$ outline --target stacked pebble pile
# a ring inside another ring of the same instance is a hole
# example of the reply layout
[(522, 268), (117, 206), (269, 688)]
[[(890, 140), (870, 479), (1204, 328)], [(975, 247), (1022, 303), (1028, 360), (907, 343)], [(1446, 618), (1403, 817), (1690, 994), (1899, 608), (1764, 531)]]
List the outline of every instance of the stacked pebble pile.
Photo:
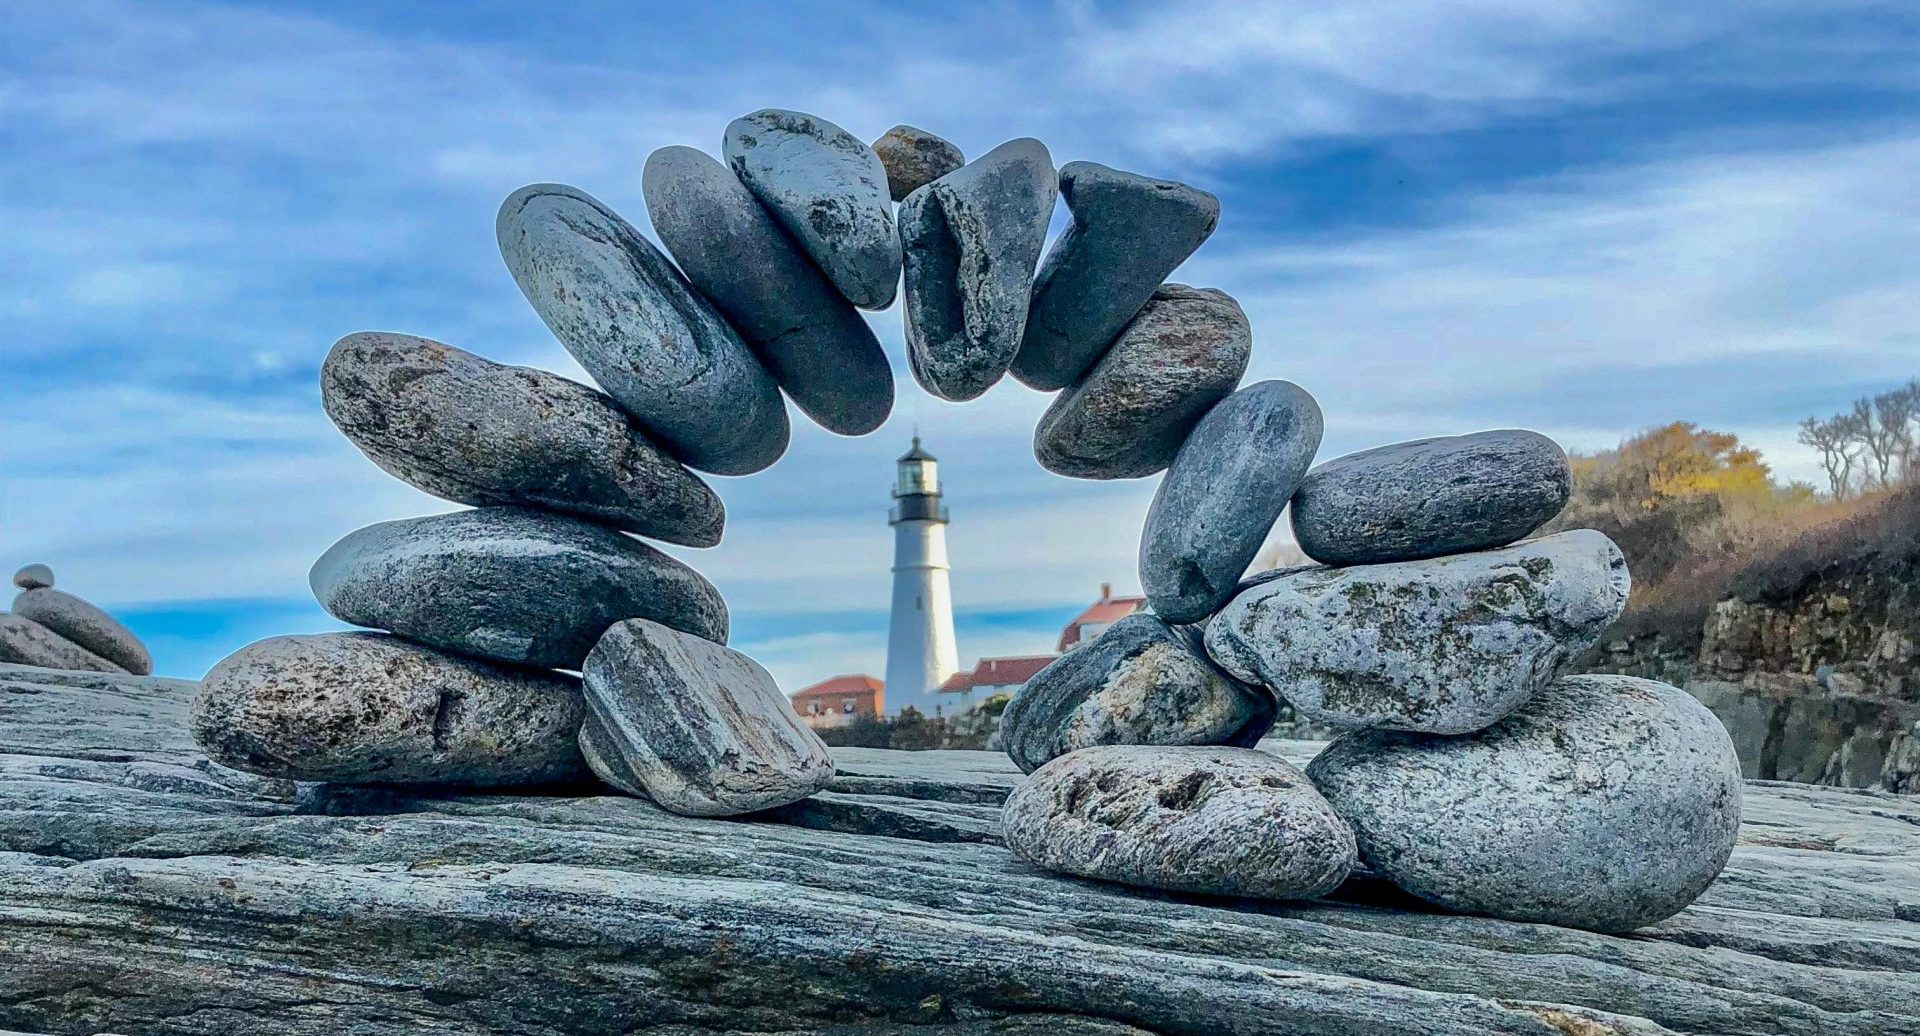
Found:
[[(727, 610), (711, 583), (636, 537), (704, 547), (720, 540), (722, 506), (694, 470), (740, 476), (767, 468), (787, 447), (786, 400), (831, 432), (866, 434), (892, 411), (893, 373), (858, 308), (883, 309), (902, 293), (909, 364), (917, 384), (946, 401), (975, 399), (1007, 375), (1056, 396), (1034, 433), (1035, 457), (1056, 474), (1100, 480), (1164, 474), (1141, 538), (1141, 575), (1151, 606), (1035, 676), (1002, 719), (1009, 754), (1032, 777), (1006, 803), (1007, 844), (1035, 864), (1089, 877), (1210, 894), (1311, 898), (1335, 888), (1362, 861), (1380, 876), (1448, 908), (1611, 929), (1647, 924), (1692, 900), (1724, 863), (1738, 816), (1738, 767), (1713, 717), (1670, 687), (1564, 673), (1624, 606), (1628, 574), (1614, 544), (1587, 530), (1525, 541), (1565, 503), (1570, 477), (1559, 447), (1532, 432), (1501, 431), (1385, 447), (1312, 468), (1323, 420), (1312, 396), (1282, 380), (1239, 387), (1253, 344), (1245, 313), (1223, 292), (1165, 281), (1214, 231), (1219, 202), (1205, 191), (1081, 161), (1057, 169), (1040, 141), (1010, 140), (972, 162), (931, 133), (899, 125), (870, 147), (826, 119), (770, 108), (733, 121), (722, 140), (725, 163), (683, 146), (650, 155), (641, 184), (665, 256), (614, 212), (579, 189), (546, 183), (515, 191), (497, 216), (501, 254), (527, 300), (604, 392), (402, 334), (360, 333), (339, 341), (322, 369), (326, 410), (349, 439), (389, 473), (472, 510), (386, 523), (349, 534), (313, 567), (314, 593), (336, 617), (380, 632), (277, 638), (246, 647), (210, 672), (195, 710), (196, 733), (213, 758), (259, 773), (305, 780), (513, 785), (592, 774), (679, 813), (733, 815), (803, 799), (832, 777), (831, 759), (758, 664), (727, 647)], [(1305, 774), (1253, 749), (1283, 701), (1313, 720), (1350, 730)], [(1296, 536), (1317, 565), (1240, 579), (1289, 502)], [(1057, 194), (1073, 219), (1049, 251), (1043, 246)]]
[(104, 611), (82, 599), (55, 588), (53, 571), (45, 564), (29, 564), (18, 571), (12, 580), (19, 589), (9, 613), (0, 613), (0, 661), (58, 669), (149, 675), (152, 671), (151, 655), (136, 635)]

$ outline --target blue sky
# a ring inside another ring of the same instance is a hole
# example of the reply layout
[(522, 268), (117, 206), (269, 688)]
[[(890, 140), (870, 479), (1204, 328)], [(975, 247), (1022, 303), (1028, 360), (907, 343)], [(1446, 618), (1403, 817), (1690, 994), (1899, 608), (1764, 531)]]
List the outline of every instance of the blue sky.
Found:
[[(1039, 136), (1060, 162), (1087, 159), (1198, 184), (1222, 197), (1220, 231), (1177, 276), (1239, 297), (1256, 330), (1252, 378), (1285, 377), (1316, 393), (1328, 420), (1325, 457), (1393, 440), (1508, 425), (1536, 426), (1574, 449), (1604, 448), (1638, 428), (1683, 417), (1742, 434), (1789, 476), (1813, 477), (1792, 425), (1920, 372), (1920, 15), (1911, 3), (1440, 2), (1058, 4), (750, 3), (549, 5), (530, 17), (525, 3), (70, 3), (8, 3), (0, 39), (0, 491), (0, 565), (48, 561), (65, 587), (114, 609), (151, 642), (161, 672), (192, 677), (248, 639), (330, 627), (307, 593), (305, 569), (338, 536), (367, 523), (447, 508), (377, 471), (327, 424), (318, 403), (316, 367), (335, 338), (363, 328), (422, 333), (492, 357), (584, 377), (522, 301), (495, 251), (491, 220), (501, 198), (528, 181), (575, 183), (646, 227), (638, 176), (649, 151), (673, 143), (716, 151), (726, 122), (760, 106), (812, 110), (869, 139), (898, 121), (928, 127), (976, 155), (1013, 136)], [(944, 462), (963, 665), (980, 655), (1039, 651), (1103, 580), (1133, 588), (1135, 538), (1155, 481), (1080, 484), (1042, 472), (1031, 458), (1031, 427), (1048, 399), (1008, 381), (980, 401), (955, 407), (904, 384), (893, 421), (873, 436), (843, 440), (797, 419), (793, 451), (767, 473), (715, 481), (731, 516), (720, 548), (677, 552), (711, 576), (733, 604), (739, 639), (790, 688), (834, 672), (882, 670), (890, 540), (883, 522), (892, 463), (916, 423)], [(904, 379), (897, 311), (873, 317)]]

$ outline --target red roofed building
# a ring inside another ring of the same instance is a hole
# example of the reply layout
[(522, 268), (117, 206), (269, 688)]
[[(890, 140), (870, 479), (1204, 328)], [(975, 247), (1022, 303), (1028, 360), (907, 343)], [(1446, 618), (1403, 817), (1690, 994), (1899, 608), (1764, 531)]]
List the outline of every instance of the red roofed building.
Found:
[(789, 697), (797, 713), (810, 728), (823, 729), (848, 725), (861, 716), (878, 717), (884, 710), (884, 691), (881, 681), (864, 674), (836, 676), (796, 692)]
[(1057, 655), (981, 658), (974, 670), (957, 673), (942, 684), (938, 691), (944, 697), (951, 695), (954, 705), (945, 710), (950, 713), (967, 711), (995, 694), (1012, 694), (1018, 691), (1031, 677), (1056, 659)]
[(1092, 639), (1114, 623), (1145, 608), (1146, 600), (1143, 596), (1112, 596), (1110, 583), (1102, 583), (1101, 597), (1062, 629), (1056, 649), (1063, 653)]

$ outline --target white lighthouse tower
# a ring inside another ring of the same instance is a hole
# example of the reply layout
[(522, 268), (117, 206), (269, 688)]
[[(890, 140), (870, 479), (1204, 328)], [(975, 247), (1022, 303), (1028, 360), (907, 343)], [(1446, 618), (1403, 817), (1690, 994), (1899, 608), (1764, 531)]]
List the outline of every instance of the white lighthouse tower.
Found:
[(938, 704), (937, 690), (957, 669), (957, 651), (953, 621), (945, 528), (949, 520), (939, 487), (936, 459), (922, 448), (917, 434), (909, 451), (899, 458), (889, 523), (895, 531), (893, 590), (884, 693), (887, 713), (896, 715), (909, 705), (931, 718)]

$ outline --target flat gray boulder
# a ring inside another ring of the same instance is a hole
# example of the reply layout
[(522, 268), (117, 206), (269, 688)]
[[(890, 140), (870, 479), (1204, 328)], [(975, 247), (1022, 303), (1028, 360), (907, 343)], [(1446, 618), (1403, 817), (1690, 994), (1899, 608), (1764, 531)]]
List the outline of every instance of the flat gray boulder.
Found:
[(886, 356), (871, 327), (727, 166), (696, 148), (674, 146), (658, 149), (647, 160), (641, 182), (655, 232), (689, 279), (729, 322), (805, 415), (838, 435), (863, 435), (881, 426), (895, 402), (893, 376)]
[(1010, 369), (1022, 383), (1044, 392), (1064, 388), (1086, 372), (1149, 300), (1162, 282), (1212, 233), (1219, 216), (1219, 200), (1212, 194), (1186, 185), (1116, 170), (1094, 162), (1071, 162), (1060, 168), (1059, 190), (1072, 214), (1072, 222), (1049, 250), (1036, 277), (1022, 345)]
[(250, 773), (298, 781), (496, 786), (579, 780), (587, 775), (575, 738), (585, 714), (577, 680), (564, 674), (487, 663), (412, 644), (381, 634), (351, 632), (269, 638), (246, 646), (214, 665), (193, 701), (191, 720), (194, 739), (214, 762)]
[(1218, 290), (1163, 284), (1097, 363), (1052, 402), (1035, 429), (1035, 456), (1046, 469), (1070, 477), (1096, 479), (1141, 478), (1167, 468), (1201, 416), (1234, 391), (1251, 358), (1251, 332), (1243, 310), (1231, 297)]
[(125, 668), (81, 646), (25, 616), (0, 612), (0, 661), (52, 669), (117, 673), (126, 673)]
[(1565, 454), (1553, 440), (1532, 431), (1507, 429), (1393, 444), (1340, 457), (1313, 469), (1292, 501), (1291, 524), (1302, 551), (1319, 562), (1336, 565), (1366, 564), (1430, 558), (1504, 546), (1531, 534), (1560, 512), (1571, 493), (1571, 476)]
[(695, 570), (638, 540), (602, 526), (532, 510), (501, 507), (384, 522), (355, 531), (336, 543), (313, 565), (309, 581), (319, 603), (342, 622), (387, 631), (413, 641), (472, 656), (513, 664), (577, 670), (605, 629), (623, 618), (651, 618), (707, 639), (725, 642), (729, 616), (719, 592)]
[(896, 296), (901, 270), (901, 257), (885, 167), (871, 148), (836, 124), (810, 114), (778, 109), (764, 109), (732, 121), (725, 130), (723, 149), (729, 166), (854, 305), (869, 309), (885, 309)]
[(640, 787), (654, 802), (676, 813), (693, 816), (728, 816), (758, 811), (798, 801), (825, 787), (834, 775), (834, 763), (824, 744), (800, 719), (769, 673), (746, 655), (646, 620), (629, 620), (613, 626), (589, 655), (583, 674), (587, 698), (598, 725), (590, 758), (601, 777), (617, 787)]
[(965, 165), (964, 153), (956, 145), (928, 131), (902, 124), (892, 127), (871, 145), (885, 170), (891, 198), (894, 202), (902, 202), (917, 189)]
[(563, 345), (612, 398), (678, 459), (700, 470), (729, 475), (749, 474), (772, 465), (786, 449), (790, 431), (779, 387), (740, 338), (658, 250), (612, 210), (582, 191), (561, 184), (537, 184), (519, 189), (503, 203), (495, 223), (502, 258), (531, 305)]
[(1264, 381), (1240, 389), (1215, 406), (1191, 429), (1156, 491), (1141, 537), (1138, 572), (1153, 612), (1170, 622), (1193, 623), (1208, 617), (1228, 601), (1311, 464), (1323, 434), (1322, 412), (1310, 393), (1287, 381)]
[(1496, 550), (1432, 560), (1349, 568), (1314, 567), (1295, 570), (1240, 592), (1208, 625), (1204, 644), (1215, 661), (1243, 680), (1267, 685), (1308, 718), (1343, 729), (1377, 728), (1460, 734), (1486, 727), (1518, 707), (1531, 693), (1561, 677), (1623, 611), (1630, 583), (1624, 557), (1609, 539), (1593, 530), (1575, 530)]
[(719, 543), (724, 525), (724, 506), (709, 486), (645, 436), (641, 428), (605, 394), (545, 371), (496, 363), (437, 341), (404, 334), (361, 332), (341, 338), (329, 353), (321, 369), (322, 404), (339, 430), (383, 470), (442, 499), (473, 505), (524, 505), (581, 517), (668, 542), (704, 547)]
[(149, 675), (152, 671), (152, 660), (147, 648), (131, 630), (98, 607), (80, 598), (51, 587), (25, 589), (14, 598), (12, 613), (38, 624), (133, 675)]
[(1357, 833), (1362, 857), (1376, 873), (1416, 896), (1455, 911), (1611, 932), (1626, 932), (1664, 920), (1692, 903), (1720, 873), (1732, 852), (1741, 819), (1742, 784), (1739, 763), (1725, 729), (1707, 708), (1677, 688), (1631, 676), (1573, 676), (1535, 692), (1520, 709), (1493, 726), (1462, 738), (1369, 731), (1343, 736), (1309, 765), (1308, 774)]
[(1345, 881), (1356, 863), (1355, 835), (1299, 769), (1275, 756), (1243, 747), (1095, 746), (1063, 756), (1039, 769), (1006, 800), (1002, 820), (1007, 847), (1024, 860), (1049, 870), (1130, 885), (1210, 895), (1275, 899), (1311, 899), (1333, 891)]
[(1020, 344), (1025, 325), (1034, 272), (1042, 252), (1056, 192), (1056, 176), (1049, 152), (1039, 140), (1021, 138), (1002, 144), (973, 162), (918, 189), (903, 202), (899, 215), (905, 274), (905, 325), (909, 359), (916, 380), (932, 394), (950, 401), (965, 401), (981, 395), (1004, 376)]
[(53, 572), (48, 565), (35, 563), (21, 567), (14, 575), (13, 582), (15, 586), (24, 589), (50, 588), (55, 585)]
[(1120, 620), (1087, 644), (1070, 651), (1033, 676), (1008, 704), (998, 728), (1009, 755), (1023, 771), (1031, 772), (1058, 756), (1096, 745), (1253, 745), (1267, 732), (1275, 716), (1275, 704), (1269, 692), (1236, 681), (1209, 661), (1201, 647), (1198, 631), (1170, 625), (1154, 615), (1136, 614)]

